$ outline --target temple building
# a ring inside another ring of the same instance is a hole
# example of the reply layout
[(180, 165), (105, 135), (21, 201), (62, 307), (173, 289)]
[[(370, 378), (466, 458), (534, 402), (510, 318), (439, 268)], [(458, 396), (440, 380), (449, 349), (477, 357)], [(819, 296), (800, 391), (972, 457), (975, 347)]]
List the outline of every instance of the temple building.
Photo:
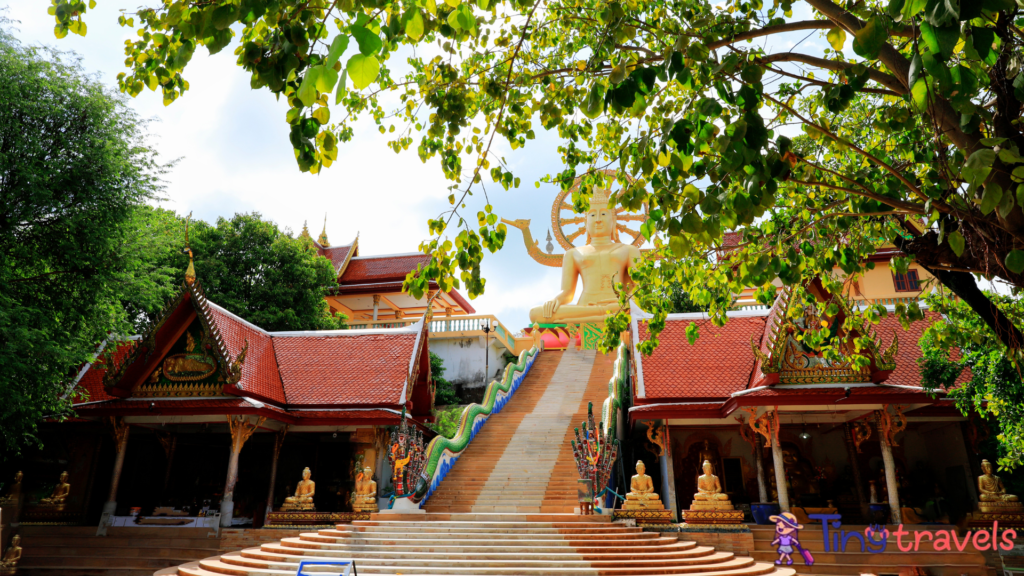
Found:
[[(633, 406), (628, 411), (629, 422), (640, 432), (653, 429), (660, 442), (658, 477), (670, 508), (681, 519), (693, 501), (703, 462), (708, 459), (722, 483), (722, 492), (743, 508), (773, 502), (806, 523), (811, 513), (840, 513), (851, 522), (955, 522), (971, 512), (979, 497), (974, 481), (982, 472), (977, 440), (984, 424), (968, 421), (941, 392), (930, 393), (920, 386), (920, 336), (938, 316), (930, 311), (904, 329), (890, 304), (887, 316), (866, 335), (844, 333), (841, 326), (847, 312), (825, 315), (826, 302), (835, 302), (818, 282), (807, 287), (819, 304), (793, 315), (790, 289), (782, 290), (771, 308), (734, 310), (723, 327), (716, 326), (702, 313), (671, 314), (659, 336), (660, 345), (649, 358), (636, 353), (635, 344), (649, 338), (648, 314), (634, 308), (630, 336), (634, 346), (631, 362)], [(830, 345), (838, 351), (840, 359), (828, 359), (802, 343), (804, 333), (824, 326), (831, 328)], [(867, 365), (858, 368), (849, 358), (855, 337), (867, 336)], [(692, 323), (700, 329), (697, 341), (689, 344), (686, 331)]]
[(428, 301), (433, 319), (428, 325), (431, 350), (443, 359), (446, 371), (444, 377), (455, 385), (467, 400), (476, 400), (483, 392), (483, 386), (504, 368), (509, 358), (517, 356), (531, 344), (531, 338), (516, 335), (493, 315), (479, 314), (458, 290), (439, 291), (436, 282), (430, 282), (429, 293), (418, 299), (402, 292), (402, 285), (408, 273), (428, 263), (430, 257), (420, 252), (367, 256), (359, 256), (359, 236), (346, 245), (331, 245), (325, 228), (314, 241), (305, 225), (299, 237), (309, 238), (320, 255), (330, 260), (336, 272), (338, 285), (330, 288), (326, 297), (331, 313), (344, 313), (348, 318), (347, 325), (357, 329), (405, 327), (420, 321), (427, 311)]
[(475, 314), (477, 310), (456, 290), (437, 293), (438, 287), (435, 281), (430, 283), (430, 292), (418, 300), (402, 292), (402, 284), (408, 273), (429, 262), (430, 256), (419, 252), (366, 256), (359, 256), (359, 237), (354, 238), (350, 244), (332, 246), (327, 237), (326, 226), (317, 239), (312, 240), (307, 227), (300, 233), (300, 237), (310, 238), (319, 254), (331, 261), (337, 276), (338, 286), (331, 289), (326, 299), (333, 314), (339, 312), (348, 316), (350, 324), (359, 326), (373, 324), (389, 324), (406, 320), (414, 320), (424, 317), (429, 300), (433, 316), (448, 318)]
[[(297, 332), (269, 332), (234, 315), (206, 297), (199, 279), (187, 274), (187, 280), (148, 330), (121, 346), (102, 345), (99, 360), (83, 367), (73, 383), (88, 395), (74, 406), (78, 416), (71, 422), (41, 426), (45, 450), (17, 464), (34, 486), (44, 485), (64, 474), (59, 502), (23, 501), (21, 523), (96, 525), (102, 516), (111, 525), (208, 526), (207, 510), (219, 511), (221, 526), (265, 524), (268, 512), (289, 507), (310, 475), (319, 488), (302, 511), (316, 510), (325, 516), (317, 521), (337, 520), (353, 512), (353, 490), (360, 472), (386, 469), (384, 426), (400, 424), (404, 412), (428, 438), (434, 434), (420, 423), (432, 421), (433, 385), (430, 376), (426, 317), (398, 328)], [(147, 516), (137, 523), (131, 517), (140, 511)]]

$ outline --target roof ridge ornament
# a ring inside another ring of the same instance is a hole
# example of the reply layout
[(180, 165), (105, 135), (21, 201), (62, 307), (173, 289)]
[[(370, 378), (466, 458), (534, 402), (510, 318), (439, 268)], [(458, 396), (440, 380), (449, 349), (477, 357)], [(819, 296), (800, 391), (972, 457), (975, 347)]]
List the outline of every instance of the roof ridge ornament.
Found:
[(330, 247), (326, 231), (326, 224), (327, 214), (325, 213), (324, 223), (322, 231), (320, 235), (317, 240), (317, 241), (323, 248)]
[(186, 219), (185, 226), (185, 241), (186, 245), (184, 252), (188, 254), (189, 258), (189, 263), (185, 275), (185, 283), (191, 286), (196, 281), (196, 275), (193, 258), (193, 253), (190, 247), (190, 242), (188, 228), (189, 230), (189, 223), (192, 216), (191, 210)]

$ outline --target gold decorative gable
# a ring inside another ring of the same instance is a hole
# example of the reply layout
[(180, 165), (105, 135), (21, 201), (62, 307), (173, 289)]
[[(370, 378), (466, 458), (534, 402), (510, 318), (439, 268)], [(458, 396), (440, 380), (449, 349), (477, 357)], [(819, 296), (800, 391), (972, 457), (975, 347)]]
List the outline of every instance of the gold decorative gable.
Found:
[[(169, 353), (152, 372), (145, 382), (134, 389), (132, 393), (133, 397), (199, 397), (216, 396), (222, 394), (225, 378), (219, 369), (219, 362), (208, 350), (213, 347), (208, 337), (204, 335), (201, 324), (197, 319), (185, 332)], [(199, 341), (195, 338), (194, 333), (199, 336)]]
[[(751, 345), (755, 358), (761, 362), (761, 371), (769, 383), (851, 383), (879, 381), (895, 368), (895, 359), (898, 349), (898, 340), (895, 335), (890, 345), (881, 353), (877, 335), (869, 333), (870, 340), (866, 351), (872, 361), (869, 365), (857, 368), (852, 361), (853, 352), (849, 348), (851, 340), (848, 334), (842, 333), (842, 323), (850, 310), (843, 301), (839, 313), (830, 317), (818, 306), (807, 307), (803, 315), (796, 318), (789, 317), (793, 291), (785, 287), (780, 294), (768, 318), (767, 345), (763, 351), (752, 338)], [(823, 329), (830, 330), (835, 347), (839, 353), (839, 359), (830, 359), (803, 342), (803, 334)]]

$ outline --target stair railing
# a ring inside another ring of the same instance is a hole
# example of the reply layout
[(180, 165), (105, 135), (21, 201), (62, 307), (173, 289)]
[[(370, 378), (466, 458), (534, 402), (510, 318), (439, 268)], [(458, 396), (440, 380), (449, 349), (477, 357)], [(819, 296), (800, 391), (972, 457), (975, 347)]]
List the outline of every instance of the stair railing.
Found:
[(506, 365), (501, 379), (491, 381), (486, 387), (483, 404), (474, 403), (467, 406), (462, 412), (454, 438), (446, 438), (439, 435), (430, 441), (426, 449), (426, 463), (414, 493), (410, 499), (422, 506), (436, 490), (449, 471), (487, 420), (502, 410), (525, 378), (542, 349), (534, 347), (520, 354), (517, 362)]

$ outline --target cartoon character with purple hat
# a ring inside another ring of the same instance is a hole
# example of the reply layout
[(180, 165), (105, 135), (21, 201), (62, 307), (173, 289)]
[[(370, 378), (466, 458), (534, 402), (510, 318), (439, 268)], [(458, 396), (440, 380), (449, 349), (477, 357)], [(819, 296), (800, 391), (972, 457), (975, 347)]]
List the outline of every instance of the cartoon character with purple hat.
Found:
[(774, 563), (781, 566), (785, 560), (787, 566), (793, 564), (792, 554), (796, 551), (801, 555), (808, 566), (813, 565), (814, 559), (810, 552), (802, 547), (797, 537), (798, 531), (804, 528), (793, 514), (786, 512), (769, 517), (771, 521), (776, 523), (775, 538), (770, 545), (778, 545), (777, 550), (780, 556)]

